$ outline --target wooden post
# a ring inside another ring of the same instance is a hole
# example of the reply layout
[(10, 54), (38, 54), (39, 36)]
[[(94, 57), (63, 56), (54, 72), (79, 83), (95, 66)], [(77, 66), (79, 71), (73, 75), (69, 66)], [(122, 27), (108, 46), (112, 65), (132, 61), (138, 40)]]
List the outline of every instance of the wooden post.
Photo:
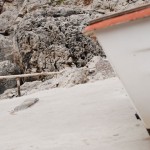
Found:
[(6, 79), (10, 79), (23, 78), (30, 77), (39, 76), (43, 75), (41, 76), (46, 76), (60, 74), (64, 72), (65, 71), (60, 71), (62, 72), (44, 72), (40, 73), (26, 74), (14, 75), (0, 76), (0, 80)]
[(22, 96), (21, 95), (20, 86), (20, 78), (16, 78), (17, 84), (17, 89), (18, 97)]
[(9, 79), (16, 79), (17, 85), (17, 92), (19, 98), (21, 96), (20, 85), (20, 78), (32, 77), (39, 76), (44, 76), (55, 75), (64, 73), (65, 70), (64, 70), (60, 72), (44, 72), (40, 73), (26, 74), (14, 75), (0, 76), (0, 80)]

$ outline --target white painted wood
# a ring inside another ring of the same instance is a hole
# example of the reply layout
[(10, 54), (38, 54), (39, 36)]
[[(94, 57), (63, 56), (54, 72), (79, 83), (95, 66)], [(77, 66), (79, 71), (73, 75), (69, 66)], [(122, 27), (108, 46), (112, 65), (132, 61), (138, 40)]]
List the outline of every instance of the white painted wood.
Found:
[(119, 77), (123, 83), (127, 91), (132, 99), (134, 104), (145, 124), (145, 127), (150, 129), (150, 18), (145, 18), (138, 20), (134, 21), (123, 24), (113, 26), (106, 29), (95, 31), (97, 37), (99, 42), (102, 46), (111, 63)]

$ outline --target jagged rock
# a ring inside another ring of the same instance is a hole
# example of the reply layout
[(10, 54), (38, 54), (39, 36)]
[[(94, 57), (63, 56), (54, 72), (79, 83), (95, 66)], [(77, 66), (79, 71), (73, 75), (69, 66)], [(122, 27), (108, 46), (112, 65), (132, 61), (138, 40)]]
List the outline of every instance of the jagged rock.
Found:
[(3, 0), (0, 0), (0, 14), (2, 12), (3, 8)]
[[(11, 27), (14, 22), (14, 21), (16, 18), (18, 14), (18, 12), (14, 10), (14, 11), (7, 10), (9, 11), (4, 11), (0, 16), (0, 32), (4, 32), (10, 30)], [(7, 36), (10, 34), (6, 35)]]
[(90, 38), (83, 35), (82, 30), (91, 17), (92, 13), (91, 11), (87, 11), (80, 9), (75, 9), (60, 7), (50, 7), (49, 5), (45, 5), (29, 13), (27, 13), (19, 24), (19, 25), (16, 31), (16, 35), (20, 52), (22, 56), (23, 60), (23, 64), (25, 67), (25, 72), (31, 72), (34, 67), (37, 72), (46, 71), (56, 71), (62, 69), (72, 60), (72, 63), (76, 65), (77, 67), (81, 67), (85, 66), (88, 61), (95, 55), (103, 55), (103, 51), (96, 41)]
[(9, 57), (11, 54), (13, 50), (13, 46), (11, 38), (6, 36), (0, 35), (0, 62), (4, 61), (9, 59)]
[(55, 87), (71, 87), (75, 85), (87, 83), (89, 81), (88, 77), (89, 71), (85, 68), (68, 68), (62, 75), (58, 75), (56, 79), (54, 78), (51, 85), (52, 85), (53, 89)]
[(0, 33), (2, 32), (4, 32), (2, 33), (7, 32), (7, 35), (5, 36), (10, 36), (8, 35), (13, 34), (13, 31), (10, 30), (13, 30), (13, 25), (18, 15), (19, 11), (19, 1), (21, 0), (0, 0), (0, 21), (1, 19), (0, 26)]
[(88, 62), (86, 66), (89, 70), (90, 73), (89, 78), (90, 81), (94, 81), (104, 79), (110, 78), (115, 76), (115, 73), (112, 68), (108, 60), (106, 59), (104, 59), (99, 56), (96, 56), (94, 57)]
[[(86, 37), (82, 34), (82, 30), (89, 20), (99, 17), (103, 13), (83, 9), (75, 7), (73, 8), (59, 7), (55, 7), (49, 6), (55, 3), (61, 2), (65, 4), (65, 0), (61, 1), (57, 0), (53, 1), (44, 0), (46, 1), (29, 0), (31, 1), (24, 1), (22, 12), (22, 18), (16, 30), (16, 34), (15, 35), (17, 40), (20, 53), (21, 53), (23, 65), (26, 73), (32, 72), (51, 71), (56, 71), (64, 68), (69, 61), (70, 66), (71, 65), (74, 64), (78, 67), (84, 67), (91, 58), (96, 55), (104, 55), (102, 49), (97, 42), (90, 38)], [(122, 1), (124, 0), (118, 1), (114, 0), (112, 1), (108, 0), (104, 1), (100, 0), (94, 0), (92, 1), (86, 1), (90, 3), (91, 3), (91, 8), (96, 8), (102, 10), (107, 13), (121, 10), (126, 9), (130, 3), (136, 4), (143, 3), (139, 1)], [(85, 1), (81, 1), (80, 0), (84, 5)], [(64, 53), (63, 57), (58, 57), (62, 55)], [(70, 63), (70, 59), (73, 62)]]

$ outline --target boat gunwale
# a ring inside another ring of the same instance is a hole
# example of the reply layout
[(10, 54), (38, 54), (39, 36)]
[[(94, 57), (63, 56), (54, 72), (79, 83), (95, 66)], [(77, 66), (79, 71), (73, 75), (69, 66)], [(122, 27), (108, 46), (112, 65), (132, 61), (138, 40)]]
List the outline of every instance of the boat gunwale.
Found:
[(90, 21), (88, 26), (83, 30), (83, 33), (87, 34), (91, 34), (91, 32), (93, 32), (95, 30), (106, 28), (111, 26), (124, 23), (135, 20), (143, 18), (150, 16), (150, 4), (146, 5), (132, 9), (118, 13), (117, 13), (110, 15), (105, 16), (101, 18)]

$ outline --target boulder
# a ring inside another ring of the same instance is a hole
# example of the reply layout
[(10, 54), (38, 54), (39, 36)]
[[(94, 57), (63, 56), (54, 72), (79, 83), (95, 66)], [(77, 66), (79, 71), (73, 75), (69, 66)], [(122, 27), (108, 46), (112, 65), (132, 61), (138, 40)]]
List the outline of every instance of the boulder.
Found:
[(10, 37), (6, 36), (0, 35), (0, 62), (11, 59), (10, 56), (13, 51), (13, 47), (12, 40)]
[(32, 69), (37, 72), (46, 71), (57, 71), (63, 69), (66, 65), (70, 65), (74, 64), (78, 67), (82, 67), (86, 65), (86, 64), (93, 56), (98, 55), (104, 55), (101, 47), (95, 40), (90, 38), (83, 35), (82, 30), (90, 19), (98, 13), (93, 14), (92, 11), (88, 11), (77, 8), (76, 9), (61, 7), (52, 7), (48, 5), (41, 6), (32, 11), (32, 13), (29, 9), (27, 10), (31, 13), (27, 13), (19, 24), (15, 35), (17, 39), (19, 50), (21, 54), (26, 73), (32, 72)]
[[(19, 74), (20, 72), (20, 70), (18, 66), (14, 64), (7, 60), (6, 61), (0, 62), (0, 76), (9, 75)], [(7, 89), (14, 88), (16, 85), (16, 80), (12, 79), (8, 79), (10, 80), (2, 80), (0, 83), (0, 94), (1, 94)]]

